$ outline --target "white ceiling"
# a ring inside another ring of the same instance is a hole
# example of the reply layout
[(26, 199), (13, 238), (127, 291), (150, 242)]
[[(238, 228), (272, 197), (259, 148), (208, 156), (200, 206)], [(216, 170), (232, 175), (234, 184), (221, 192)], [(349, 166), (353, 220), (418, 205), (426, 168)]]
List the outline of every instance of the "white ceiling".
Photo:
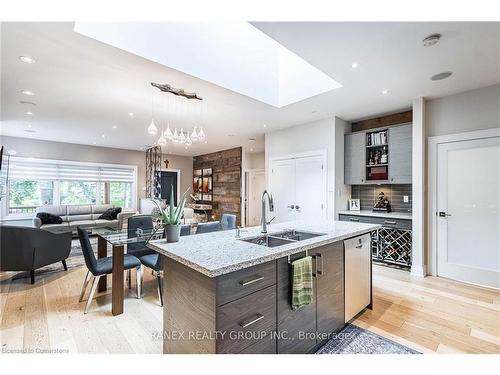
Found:
[[(206, 99), (205, 130), (209, 143), (196, 145), (187, 150), (180, 146), (167, 148), (169, 152), (182, 155), (195, 155), (241, 145), (247, 150), (263, 151), (264, 132), (287, 127), (335, 115), (350, 120), (409, 107), (413, 98), (421, 96), (435, 98), (490, 85), (500, 83), (500, 23), (252, 23), (258, 28), (340, 83), (343, 87), (281, 108), (277, 108), (75, 33), (72, 23), (2, 23), (1, 80), (2, 134), (26, 137), (29, 117), (34, 131), (33, 138), (84, 144), (133, 149), (153, 143), (154, 138), (145, 132), (151, 118), (151, 81), (170, 83), (174, 86), (197, 92)], [(421, 42), (424, 37), (435, 32), (443, 34), (442, 40), (436, 46), (423, 48)], [(177, 112), (173, 125), (186, 127), (192, 123), (193, 118)], [(429, 76), (444, 71), (453, 71), (452, 77), (443, 81), (430, 81)], [(21, 63), (18, 58), (21, 54), (36, 58), (35, 64)], [(19, 104), (20, 99), (37, 103), (33, 108)], [(22, 94), (21, 90), (31, 90), (37, 95), (29, 97)], [(353, 61), (360, 63), (357, 69), (350, 68)], [(388, 95), (381, 95), (381, 89), (389, 89)], [(34, 112), (34, 116), (24, 115), (27, 110)], [(247, 138), (257, 138), (256, 142), (250, 143)]]

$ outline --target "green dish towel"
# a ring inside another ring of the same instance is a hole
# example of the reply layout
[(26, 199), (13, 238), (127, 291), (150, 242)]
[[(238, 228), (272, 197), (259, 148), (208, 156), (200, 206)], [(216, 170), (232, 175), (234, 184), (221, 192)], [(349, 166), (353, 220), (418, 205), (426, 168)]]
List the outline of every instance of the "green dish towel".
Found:
[(312, 256), (307, 256), (292, 262), (292, 307), (294, 310), (310, 304), (313, 302), (313, 285), (312, 262)]

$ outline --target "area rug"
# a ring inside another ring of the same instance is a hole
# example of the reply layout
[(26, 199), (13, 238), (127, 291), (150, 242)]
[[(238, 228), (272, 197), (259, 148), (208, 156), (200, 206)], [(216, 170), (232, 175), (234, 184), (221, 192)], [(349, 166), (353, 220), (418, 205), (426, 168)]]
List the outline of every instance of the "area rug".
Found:
[[(85, 263), (82, 251), (78, 239), (72, 240), (71, 249), (69, 256), (66, 260), (68, 270), (80, 267), (84, 265)], [(64, 270), (62, 262), (57, 262), (38, 269), (35, 272), (35, 278), (46, 274), (58, 272), (63, 272)], [(29, 278), (30, 276), (29, 272), (20, 272), (13, 276), (12, 279), (15, 280), (23, 278)], [(91, 244), (95, 252), (97, 248), (97, 238), (90, 238)]]
[(317, 354), (422, 354), (414, 350), (390, 340), (359, 327), (351, 324), (348, 324), (345, 328), (318, 350)]

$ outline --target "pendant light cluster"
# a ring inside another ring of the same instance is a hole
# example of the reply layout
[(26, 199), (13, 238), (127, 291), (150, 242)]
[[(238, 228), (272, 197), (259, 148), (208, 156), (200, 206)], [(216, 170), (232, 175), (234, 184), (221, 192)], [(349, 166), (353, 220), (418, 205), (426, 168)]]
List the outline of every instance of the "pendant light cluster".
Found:
[[(202, 142), (206, 143), (206, 136), (201, 126), (194, 126), (192, 130), (174, 127), (172, 132), (170, 125), (170, 121), (167, 122), (167, 129), (162, 128), (160, 132), (154, 121), (154, 110), (153, 91), (153, 87), (156, 87), (163, 92), (167, 92), (177, 96), (186, 98), (188, 100), (196, 99), (201, 101), (202, 99), (195, 94), (197, 93), (187, 93), (182, 89), (175, 89), (167, 84), (163, 85), (157, 84), (152, 82), (152, 95), (151, 118), (151, 122), (147, 129), (148, 134), (155, 136), (160, 134), (156, 143), (161, 147), (165, 147), (170, 142), (173, 144), (183, 145), (187, 148), (191, 146), (192, 144), (197, 142), (201, 143)], [(169, 109), (167, 104), (167, 110)]]

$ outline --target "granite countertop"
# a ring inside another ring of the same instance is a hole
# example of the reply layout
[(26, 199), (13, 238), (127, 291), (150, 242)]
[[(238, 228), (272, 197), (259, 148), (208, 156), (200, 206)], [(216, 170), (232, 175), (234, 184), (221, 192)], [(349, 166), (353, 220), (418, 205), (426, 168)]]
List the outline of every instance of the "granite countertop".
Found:
[(339, 214), (349, 215), (362, 216), (378, 217), (385, 218), (401, 219), (412, 220), (412, 213), (410, 212), (392, 212), (388, 213), (382, 212), (374, 212), (369, 210), (353, 211), (349, 211), (345, 210), (347, 211), (340, 211)]
[(242, 229), (240, 239), (235, 238), (235, 230), (222, 231), (181, 237), (180, 241), (176, 243), (168, 243), (164, 240), (151, 241), (148, 246), (154, 250), (187, 266), (209, 277), (214, 277), (270, 261), (317, 247), (366, 233), (377, 229), (381, 225), (335, 221), (315, 223), (286, 222), (286, 223), (272, 224), (268, 226), (268, 235), (288, 229), (294, 229), (307, 232), (318, 233), (325, 233), (325, 235), (272, 248), (243, 241), (241, 239), (252, 238), (261, 235), (260, 226)]

